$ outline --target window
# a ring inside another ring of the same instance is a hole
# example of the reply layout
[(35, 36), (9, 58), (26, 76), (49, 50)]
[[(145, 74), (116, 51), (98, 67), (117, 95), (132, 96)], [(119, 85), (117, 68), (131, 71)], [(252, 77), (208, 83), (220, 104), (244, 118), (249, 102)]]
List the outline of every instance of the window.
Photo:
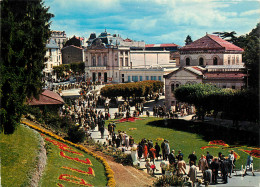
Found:
[(122, 68), (124, 66), (123, 62), (123, 58), (120, 58), (120, 64)]
[(199, 60), (199, 65), (202, 66), (203, 66), (204, 62), (204, 58), (203, 60), (202, 56)]
[(132, 81), (131, 80), (131, 77), (129, 75), (128, 77), (128, 82)]
[(239, 56), (237, 56), (236, 59), (236, 64), (239, 64)]
[(149, 80), (149, 76), (146, 76), (146, 80)]
[(171, 91), (174, 92), (175, 86), (173, 83), (171, 86)]
[(235, 86), (233, 84), (232, 89), (235, 89)]
[(123, 51), (120, 51), (120, 54), (123, 55)]
[(228, 56), (228, 65), (232, 64), (231, 63), (231, 58), (232, 57)]
[(158, 76), (158, 80), (161, 81), (161, 76)]
[(186, 58), (186, 66), (190, 66), (190, 58)]
[(129, 66), (128, 62), (128, 58), (125, 58), (125, 66)]
[(137, 82), (138, 80), (138, 76), (132, 76), (132, 81)]
[(104, 66), (107, 66), (107, 56), (104, 56), (103, 62), (104, 60)]
[(51, 68), (53, 68), (53, 64), (51, 64)]
[(226, 88), (226, 85), (223, 85), (222, 88)]
[(235, 56), (233, 56), (232, 59), (232, 64), (235, 64)]
[(151, 80), (156, 80), (156, 76), (151, 76)]
[(98, 59), (98, 66), (101, 66), (101, 56), (99, 56)]
[(214, 57), (213, 60), (213, 65), (218, 65), (218, 61), (217, 57)]
[(96, 58), (94, 57), (92, 57), (92, 66), (96, 66)]
[(139, 76), (139, 81), (143, 81), (143, 77), (141, 76)]
[(176, 88), (180, 87), (179, 86), (179, 84), (176, 84)]

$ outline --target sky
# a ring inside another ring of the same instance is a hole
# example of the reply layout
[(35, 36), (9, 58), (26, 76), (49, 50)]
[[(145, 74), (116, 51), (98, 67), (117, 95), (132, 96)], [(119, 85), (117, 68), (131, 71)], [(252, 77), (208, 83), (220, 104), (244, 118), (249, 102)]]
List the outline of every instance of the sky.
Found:
[(228, 32), (235, 31), (238, 36), (249, 33), (256, 25), (260, 20), (260, 0), (256, 0), (252, 1), (248, 0), (44, 0), (44, 6), (50, 7), (49, 12), (54, 14), (55, 18), (52, 18), (51, 30), (65, 31), (67, 37), (78, 36), (88, 38), (90, 34), (94, 32), (98, 35), (106, 29), (108, 33), (114, 34), (118, 34), (123, 38), (129, 38), (138, 41), (144, 40), (146, 44), (174, 43), (184, 47), (187, 35), (190, 35), (193, 41), (203, 37), (206, 33), (211, 34), (217, 31), (222, 32), (224, 31)]

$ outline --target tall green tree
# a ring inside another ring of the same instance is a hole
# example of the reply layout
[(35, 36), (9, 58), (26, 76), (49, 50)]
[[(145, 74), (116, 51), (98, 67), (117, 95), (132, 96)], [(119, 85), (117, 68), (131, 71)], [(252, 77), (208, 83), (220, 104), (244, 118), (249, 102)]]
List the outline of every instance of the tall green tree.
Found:
[(188, 45), (194, 41), (192, 40), (190, 35), (188, 35), (185, 40), (185, 45)]
[(25, 102), (27, 98), (31, 98), (32, 96), (37, 97), (41, 91), (42, 85), (42, 70), (44, 66), (45, 47), (47, 39), (50, 37), (50, 19), (54, 16), (48, 12), (48, 8), (44, 6), (42, 0), (25, 0), (21, 1), (3, 0), (1, 3), (1, 11), (2, 15), (1, 20), (1, 26), (2, 30), (1, 37), (1, 57), (0, 72), (1, 76), (0, 87), (0, 95), (1, 105), (0, 114), (1, 124), (0, 128), (5, 134), (9, 134), (13, 133), (17, 124), (19, 124), (24, 107)]
[(230, 32), (213, 32), (213, 34), (216, 34), (220, 36), (218, 37), (222, 37), (221, 38), (226, 40), (227, 41), (236, 45), (238, 38), (234, 35), (238, 34), (234, 31)]
[(246, 40), (244, 48), (245, 51), (243, 57), (243, 61), (245, 62), (246, 70), (247, 75), (248, 73), (248, 78), (245, 79), (247, 87), (250, 88), (255, 89), (259, 94), (259, 69), (260, 57), (259, 59), (260, 53), (259, 55), (260, 47), (260, 23), (258, 23), (256, 27), (257, 28), (252, 29), (252, 31), (247, 35), (245, 36)]

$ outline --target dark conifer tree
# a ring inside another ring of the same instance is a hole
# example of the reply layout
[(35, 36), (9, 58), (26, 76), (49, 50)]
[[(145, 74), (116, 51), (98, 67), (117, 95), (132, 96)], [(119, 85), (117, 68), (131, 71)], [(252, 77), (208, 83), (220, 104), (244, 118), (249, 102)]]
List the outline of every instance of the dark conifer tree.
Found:
[(50, 19), (54, 16), (48, 12), (48, 8), (46, 8), (41, 0), (25, 0), (21, 1), (3, 0), (1, 3), (1, 11), (2, 15), (1, 20), (1, 56), (0, 73), (1, 77), (0, 84), (0, 95), (1, 105), (0, 114), (1, 124), (0, 129), (6, 134), (10, 134), (14, 132), (16, 126), (20, 121), (26, 99), (33, 97), (31, 96), (37, 97), (42, 90), (42, 70), (44, 66), (45, 47), (46, 43), (50, 36)]

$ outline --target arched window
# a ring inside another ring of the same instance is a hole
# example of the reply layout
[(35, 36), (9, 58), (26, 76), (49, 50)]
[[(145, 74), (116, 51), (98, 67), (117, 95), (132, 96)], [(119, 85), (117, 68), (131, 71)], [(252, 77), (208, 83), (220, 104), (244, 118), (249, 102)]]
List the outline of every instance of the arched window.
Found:
[(175, 87), (174, 83), (172, 84), (171, 85), (171, 90), (173, 94)]
[(213, 65), (218, 65), (218, 61), (217, 57), (214, 57), (213, 60)]
[(101, 56), (99, 56), (98, 59), (98, 66), (101, 66)]
[(204, 62), (204, 58), (203, 60), (202, 56), (199, 60), (199, 65), (202, 66), (203, 66)]
[(190, 58), (188, 56), (186, 59), (186, 66), (190, 66)]
[(92, 57), (92, 66), (96, 66), (96, 58), (94, 57)]

